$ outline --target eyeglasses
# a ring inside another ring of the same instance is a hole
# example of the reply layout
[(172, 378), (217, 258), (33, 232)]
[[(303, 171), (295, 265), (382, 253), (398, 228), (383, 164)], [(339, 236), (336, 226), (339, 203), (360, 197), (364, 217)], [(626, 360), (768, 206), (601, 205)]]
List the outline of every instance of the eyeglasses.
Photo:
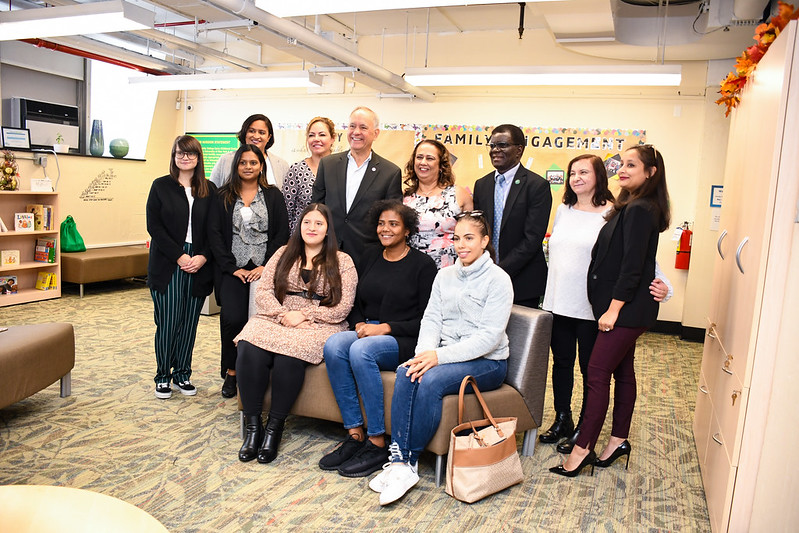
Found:
[(504, 150), (512, 146), (518, 146), (517, 144), (513, 143), (501, 142), (493, 143), (489, 142), (487, 146), (489, 150), (497, 149)]
[(199, 154), (196, 152), (191, 152), (175, 151), (175, 158), (177, 159), (181, 159), (186, 158), (190, 160), (195, 160), (197, 159)]
[(484, 212), (481, 210), (475, 210), (471, 211), (464, 211), (455, 215), (454, 217), (457, 221), (465, 217), (475, 218), (479, 217), (484, 216)]

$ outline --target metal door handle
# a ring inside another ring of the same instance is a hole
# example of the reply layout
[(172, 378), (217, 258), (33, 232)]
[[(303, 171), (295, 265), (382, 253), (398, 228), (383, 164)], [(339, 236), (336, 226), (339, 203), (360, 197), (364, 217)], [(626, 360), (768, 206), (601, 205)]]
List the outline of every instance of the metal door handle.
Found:
[(726, 236), (727, 235), (727, 231), (725, 228), (721, 234), (717, 242), (717, 249), (718, 253), (722, 260), (726, 259), (725, 258), (721, 249), (721, 244), (723, 240)]
[(709, 392), (705, 386), (703, 385), (699, 387), (699, 389), (700, 391), (705, 394), (709, 394)]
[(743, 248), (750, 238), (747, 235), (741, 242), (738, 247), (736, 251), (736, 262), (739, 269), (742, 274), (744, 273), (744, 270), (741, 263), (741, 253)]
[(720, 434), (719, 433), (715, 433), (712, 437), (713, 440), (720, 445), (723, 445), (723, 442), (718, 438), (716, 437)]
[(733, 372), (729, 370), (724, 366), (722, 366), (722, 370), (726, 373), (730, 375), (733, 375)]

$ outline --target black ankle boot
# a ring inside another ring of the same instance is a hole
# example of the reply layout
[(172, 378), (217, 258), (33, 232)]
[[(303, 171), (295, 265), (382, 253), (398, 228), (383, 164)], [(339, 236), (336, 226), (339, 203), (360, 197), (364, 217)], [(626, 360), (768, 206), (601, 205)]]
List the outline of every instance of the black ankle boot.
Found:
[(575, 445), (580, 433), (581, 428), (582, 420), (580, 420), (575, 428), (573, 435), (569, 438), (565, 438), (558, 444), (556, 448), (559, 453), (564, 454), (570, 454), (572, 450)]
[(545, 432), (538, 437), (541, 443), (555, 443), (565, 437), (570, 438), (574, 431), (574, 424), (572, 420), (570, 411), (564, 412), (557, 412), (555, 420), (551, 427)]
[(258, 450), (257, 457), (258, 462), (266, 464), (272, 462), (277, 456), (278, 449), (282, 436), (285, 420), (279, 420), (272, 417), (268, 417), (262, 444)]
[(245, 435), (244, 440), (238, 455), (240, 461), (247, 462), (256, 458), (258, 451), (258, 446), (263, 437), (263, 429), (261, 415), (245, 415)]

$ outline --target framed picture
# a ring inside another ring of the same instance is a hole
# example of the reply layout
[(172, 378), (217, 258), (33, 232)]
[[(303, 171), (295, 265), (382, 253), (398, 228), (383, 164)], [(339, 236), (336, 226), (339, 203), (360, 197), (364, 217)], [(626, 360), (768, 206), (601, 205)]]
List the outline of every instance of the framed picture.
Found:
[(4, 148), (21, 149), (30, 149), (30, 131), (27, 129), (4, 127), (2, 127), (2, 143)]

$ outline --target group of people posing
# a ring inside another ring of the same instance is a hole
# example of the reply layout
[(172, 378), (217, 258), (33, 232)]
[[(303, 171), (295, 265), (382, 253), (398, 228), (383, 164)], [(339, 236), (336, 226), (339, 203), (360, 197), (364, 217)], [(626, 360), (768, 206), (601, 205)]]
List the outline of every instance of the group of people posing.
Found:
[[(526, 141), (520, 127), (506, 124), (493, 128), (488, 147), (494, 171), (476, 181), (473, 195), (456, 184), (447, 148), (435, 139), (417, 143), (403, 171), (371, 150), (380, 130), (376, 113), (361, 106), (351, 113), (346, 133), (350, 150), (331, 154), (336, 131), (330, 118), (315, 117), (306, 128), (309, 157), (291, 165), (267, 151), (274, 143), (273, 125), (265, 115), (248, 116), (239, 133), (240, 149), (222, 156), (206, 181), (200, 144), (191, 136), (179, 136), (173, 145), (169, 174), (154, 180), (147, 205), (147, 225), (151, 240), (148, 282), (154, 303), (156, 361), (155, 396), (166, 400), (174, 390), (192, 396), (191, 361), (200, 308), (213, 287), (220, 306), (222, 396), (233, 397), (238, 391), (245, 419), (245, 434), (238, 459), (270, 464), (277, 457), (286, 419), (302, 387), (307, 365), (325, 364), (348, 436), (319, 461), (319, 467), (351, 478), (380, 473), (368, 483), (383, 505), (396, 501), (418, 482), (417, 460), (439, 426), (443, 396), (456, 393), (464, 376), (473, 375), (482, 391), (496, 389), (505, 379), (509, 351), (506, 329), (513, 304), (544, 308), (554, 314), (552, 345), (556, 420), (540, 440), (569, 445), (567, 462), (550, 470), (571, 477), (588, 465), (606, 466), (631, 451), (627, 439), (635, 398), (633, 362), (636, 339), (656, 320), (658, 304), (669, 290), (654, 274), (658, 234), (669, 225), (669, 207), (662, 156), (650, 145), (633, 146), (622, 154), (619, 198), (610, 194), (604, 162), (592, 155), (577, 156), (569, 165), (563, 204), (557, 210), (549, 246), (549, 277), (542, 247), (552, 203), (549, 183), (520, 164)], [(571, 419), (571, 378), (578, 344), (586, 391), (577, 433)], [(611, 374), (617, 381), (611, 440), (599, 458), (593, 451), (607, 412)], [(396, 371), (390, 428), (386, 428), (381, 370)], [(271, 383), (271, 399), (265, 423), (262, 418), (263, 401)]]

